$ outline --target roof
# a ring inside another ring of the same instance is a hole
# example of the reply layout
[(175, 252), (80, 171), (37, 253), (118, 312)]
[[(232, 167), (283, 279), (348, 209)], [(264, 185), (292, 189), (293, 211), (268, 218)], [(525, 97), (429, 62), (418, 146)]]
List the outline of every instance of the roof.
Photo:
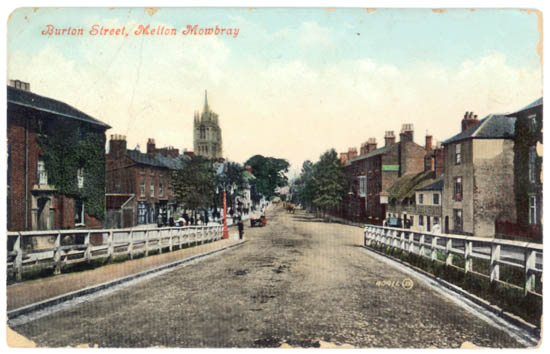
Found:
[(442, 142), (442, 144), (447, 144), (463, 140), (470, 139), (512, 139), (514, 136), (516, 118), (500, 114), (490, 114), (472, 127)]
[(180, 156), (176, 158), (163, 156), (160, 154), (155, 154), (155, 155), (143, 153), (138, 150), (127, 150), (127, 156), (133, 161), (139, 164), (156, 167), (163, 168), (171, 169), (173, 170), (182, 168), (186, 164), (188, 157), (184, 156)]
[(514, 112), (507, 115), (514, 115), (521, 112), (543, 105), (543, 98), (541, 97), (524, 107)]
[(349, 163), (360, 160), (368, 158), (386, 153), (392, 146), (397, 144), (397, 143), (389, 146), (385, 146), (372, 151), (366, 154), (355, 157), (346, 161), (347, 163), (349, 160)]
[(407, 174), (400, 177), (396, 181), (387, 191), (389, 195), (390, 199), (394, 199), (401, 200), (414, 196), (415, 189), (431, 184), (434, 180), (433, 179), (435, 172), (431, 170), (429, 170), (414, 174)]
[(108, 129), (112, 127), (94, 118), (71, 106), (63, 102), (27, 91), (18, 89), (7, 85), (7, 99), (8, 103), (16, 104), (22, 106), (53, 114), (81, 121), (102, 127), (104, 129)]
[(444, 180), (442, 176), (441, 176), (432, 183), (415, 189), (417, 191), (442, 191), (444, 186)]

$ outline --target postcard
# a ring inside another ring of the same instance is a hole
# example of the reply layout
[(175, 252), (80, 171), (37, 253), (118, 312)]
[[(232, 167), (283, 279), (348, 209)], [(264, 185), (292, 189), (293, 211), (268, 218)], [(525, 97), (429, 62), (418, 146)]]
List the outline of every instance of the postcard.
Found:
[(61, 8), (18, 8), (8, 16), (7, 59), (6, 302), (8, 347), (179, 348), (524, 348), (539, 346), (542, 337), (543, 187), (542, 11), (529, 9), (201, 8)]

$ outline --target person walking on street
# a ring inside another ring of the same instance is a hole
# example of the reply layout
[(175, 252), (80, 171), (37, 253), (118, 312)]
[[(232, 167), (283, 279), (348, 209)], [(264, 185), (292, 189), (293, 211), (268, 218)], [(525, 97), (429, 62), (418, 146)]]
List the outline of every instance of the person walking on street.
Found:
[(243, 239), (244, 227), (242, 220), (242, 219), (239, 215), (238, 220), (238, 225), (239, 239), (241, 240)]

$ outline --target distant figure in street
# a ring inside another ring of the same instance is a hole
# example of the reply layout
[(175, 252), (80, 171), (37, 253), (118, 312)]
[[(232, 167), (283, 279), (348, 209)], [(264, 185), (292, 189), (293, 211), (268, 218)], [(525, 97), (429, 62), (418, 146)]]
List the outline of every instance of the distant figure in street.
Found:
[(241, 239), (243, 239), (244, 230), (244, 226), (241, 218), (240, 215), (238, 219), (238, 223), (239, 239), (243, 240)]

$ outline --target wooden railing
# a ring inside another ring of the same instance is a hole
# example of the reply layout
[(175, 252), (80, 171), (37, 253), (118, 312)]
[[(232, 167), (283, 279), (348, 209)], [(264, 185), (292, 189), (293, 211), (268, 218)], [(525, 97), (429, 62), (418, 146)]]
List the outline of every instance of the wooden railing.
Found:
[(167, 248), (169, 252), (176, 248), (181, 248), (186, 245), (209, 242), (222, 239), (222, 226), (215, 225), (211, 226), (199, 226), (169, 227), (146, 229), (96, 230), (58, 230), (42, 231), (8, 232), (7, 272), (20, 281), (24, 272), (46, 268), (54, 268), (54, 273), (60, 273), (64, 267), (70, 264), (85, 262), (95, 259), (105, 259), (109, 261), (117, 256), (126, 255), (131, 259), (138, 255), (148, 256), (152, 251), (161, 253)]
[[(536, 277), (542, 277), (542, 260), (543, 248), (542, 244), (480, 237), (420, 232), (406, 229), (369, 225), (364, 228), (364, 246), (383, 245), (398, 249), (448, 265), (456, 267), (453, 263), (453, 256), (460, 256), (464, 261), (463, 272), (471, 272), (486, 278), (493, 282), (499, 282), (515, 288), (523, 288), (524, 292), (542, 296), (535, 288)], [(523, 272), (523, 287), (501, 277), (501, 265), (519, 269)], [(487, 264), (486, 272), (474, 272), (473, 265), (473, 259), (483, 260), (482, 264)]]

